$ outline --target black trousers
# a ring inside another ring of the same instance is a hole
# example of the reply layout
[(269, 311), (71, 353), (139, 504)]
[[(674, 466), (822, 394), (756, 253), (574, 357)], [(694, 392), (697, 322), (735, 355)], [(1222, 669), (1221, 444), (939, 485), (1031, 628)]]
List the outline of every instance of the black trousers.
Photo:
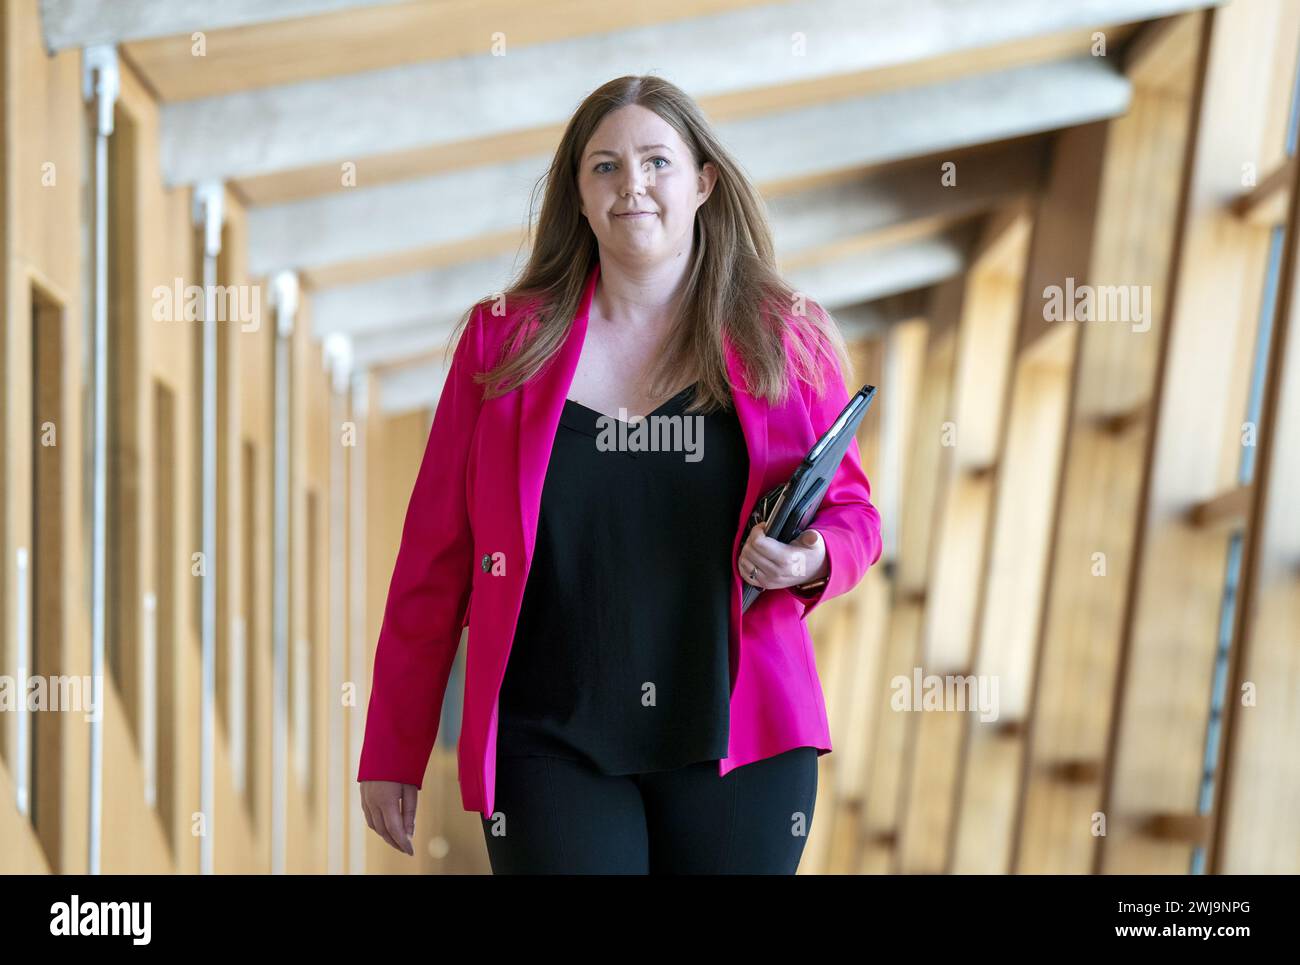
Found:
[(811, 826), (817, 786), (817, 748), (801, 747), (738, 768), (719, 778), (717, 761), (701, 762), (673, 770), (623, 776), (604, 775), (582, 762), (550, 757), (502, 757), (498, 759), (494, 815), (481, 819), (493, 874), (795, 874)]

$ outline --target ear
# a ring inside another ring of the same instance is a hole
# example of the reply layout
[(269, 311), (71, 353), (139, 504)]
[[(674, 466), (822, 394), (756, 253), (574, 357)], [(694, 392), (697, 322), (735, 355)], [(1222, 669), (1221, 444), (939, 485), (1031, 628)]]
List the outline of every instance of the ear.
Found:
[(717, 181), (718, 171), (715, 165), (711, 162), (706, 162), (699, 170), (697, 177), (697, 199), (698, 205), (703, 205), (710, 195)]

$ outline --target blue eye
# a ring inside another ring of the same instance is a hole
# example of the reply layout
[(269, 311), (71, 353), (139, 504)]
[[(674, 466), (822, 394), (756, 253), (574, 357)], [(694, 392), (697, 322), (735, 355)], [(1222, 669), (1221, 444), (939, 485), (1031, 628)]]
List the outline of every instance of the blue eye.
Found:
[[(593, 168), (593, 173), (608, 173), (602, 169), (607, 165), (611, 165), (615, 162), (606, 161), (598, 162)], [(663, 161), (663, 166), (656, 165), (657, 170), (670, 163), (667, 159), (661, 156), (655, 156), (652, 161)]]

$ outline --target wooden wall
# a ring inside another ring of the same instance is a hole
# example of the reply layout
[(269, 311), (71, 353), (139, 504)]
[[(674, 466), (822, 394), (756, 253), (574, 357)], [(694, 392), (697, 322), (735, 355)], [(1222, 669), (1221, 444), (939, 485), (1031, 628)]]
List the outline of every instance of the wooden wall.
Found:
[[(114, 670), (104, 682), (103, 872), (197, 872), (200, 852), (200, 585), (191, 556), (200, 549), (201, 323), (173, 315), (155, 318), (156, 289), (203, 283), (190, 190), (164, 188), (158, 164), (158, 103), (124, 60), (110, 158), (110, 535), (110, 648)], [(81, 53), (73, 50), (50, 58), (42, 47), (36, 2), (20, 0), (3, 8), (4, 134), (3, 247), (4, 336), (2, 594), (6, 674), (15, 664), (16, 552), (25, 546), (39, 572), (37, 674), (90, 675), (89, 542), (85, 344), (92, 305), (89, 273), (93, 193), (93, 136), (81, 91)], [(246, 218), (241, 199), (228, 191), (218, 285), (237, 286), (262, 309), (256, 322), (219, 321), (218, 544), (215, 562), (219, 632), (213, 814), (205, 816), (219, 872), (270, 871), (272, 484), (275, 316), (264, 280), (248, 278)], [(328, 689), (329, 596), (331, 447), (341, 435), (330, 414), (331, 391), (318, 340), (311, 336), (308, 296), (292, 338), (292, 639), (304, 644), (290, 691), (307, 695), (307, 733), (290, 728), (286, 853), (289, 870), (325, 871), (326, 797), (332, 793), (344, 819), (356, 787), (350, 776), (327, 789), (325, 728), (338, 693)], [(31, 822), (15, 809), (15, 714), (0, 714), (0, 835), (4, 871), (85, 872), (87, 866), (90, 726), (79, 713), (36, 714), (38, 806)], [(152, 594), (157, 661), (155, 798), (148, 798), (144, 748), (147, 594)], [(238, 786), (231, 745), (232, 646), (241, 623), (247, 647), (243, 670), (244, 718), (237, 729), (246, 766)], [(57, 446), (42, 446), (40, 428), (47, 423), (57, 431)], [(298, 770), (298, 744), (308, 747), (305, 771)]]

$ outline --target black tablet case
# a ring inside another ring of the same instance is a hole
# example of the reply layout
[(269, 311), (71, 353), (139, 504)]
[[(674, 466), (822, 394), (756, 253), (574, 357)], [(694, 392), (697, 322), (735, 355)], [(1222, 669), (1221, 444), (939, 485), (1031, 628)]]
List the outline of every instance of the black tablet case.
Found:
[[(741, 541), (742, 548), (754, 525), (766, 519), (766, 535), (784, 543), (792, 542), (808, 527), (855, 436), (859, 425), (877, 391), (875, 386), (865, 384), (848, 402), (834, 422), (813, 447), (786, 483), (770, 490), (760, 498), (751, 514)], [(745, 582), (742, 608), (745, 612), (762, 592), (761, 588)]]

